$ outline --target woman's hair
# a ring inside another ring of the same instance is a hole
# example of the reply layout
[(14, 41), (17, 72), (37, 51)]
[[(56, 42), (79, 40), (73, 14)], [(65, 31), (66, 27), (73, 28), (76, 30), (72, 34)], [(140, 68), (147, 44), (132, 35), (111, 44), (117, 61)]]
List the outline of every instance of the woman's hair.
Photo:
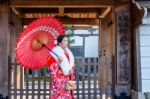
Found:
[(57, 38), (57, 44), (58, 46), (60, 42), (61, 43), (65, 37), (68, 37), (65, 35), (59, 35)]

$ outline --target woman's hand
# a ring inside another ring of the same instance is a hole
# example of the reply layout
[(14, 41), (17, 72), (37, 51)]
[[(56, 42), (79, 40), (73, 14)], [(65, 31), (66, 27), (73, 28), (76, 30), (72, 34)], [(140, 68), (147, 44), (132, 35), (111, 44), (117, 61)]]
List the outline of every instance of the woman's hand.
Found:
[(62, 57), (58, 57), (58, 63), (59, 65), (62, 61), (63, 60)]
[(72, 86), (74, 86), (75, 82), (73, 81), (69, 81), (69, 85)]

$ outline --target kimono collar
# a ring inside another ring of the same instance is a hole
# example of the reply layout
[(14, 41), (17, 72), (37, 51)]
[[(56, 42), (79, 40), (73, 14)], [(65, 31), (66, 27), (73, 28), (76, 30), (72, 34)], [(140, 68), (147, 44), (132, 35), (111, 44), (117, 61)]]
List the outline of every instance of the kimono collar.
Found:
[(50, 51), (50, 55), (54, 57), (55, 60), (58, 61), (58, 57), (55, 55), (56, 54), (60, 57), (63, 59), (61, 63), (59, 64), (64, 74), (64, 75), (68, 75), (70, 70), (71, 70), (74, 65), (74, 57), (71, 51), (67, 48), (65, 49), (69, 56), (69, 61), (67, 58), (63, 50), (60, 46), (57, 46), (52, 49), (52, 50), (55, 54), (54, 54), (51, 52)]

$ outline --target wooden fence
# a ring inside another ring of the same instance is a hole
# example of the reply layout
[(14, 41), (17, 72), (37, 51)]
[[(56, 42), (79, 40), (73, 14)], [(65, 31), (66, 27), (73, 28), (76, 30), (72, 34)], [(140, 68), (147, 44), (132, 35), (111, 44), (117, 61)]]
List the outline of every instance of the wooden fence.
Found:
[[(9, 88), (9, 95), (10, 99), (49, 99), (49, 95), (50, 95), (49, 91), (50, 87), (50, 82), (51, 78), (49, 74), (49, 70), (48, 67), (45, 66), (45, 68), (38, 70), (31, 70), (25, 69), (17, 64), (16, 60), (13, 60), (9, 59), (9, 63), (10, 71), (9, 69), (10, 74), (9, 75), (10, 79)], [(76, 99), (100, 99), (101, 92), (100, 91), (101, 89), (98, 84), (98, 77), (100, 77), (100, 75), (98, 75), (98, 58), (93, 58), (77, 58), (75, 59), (76, 69), (76, 82), (77, 88), (74, 92), (75, 96)]]

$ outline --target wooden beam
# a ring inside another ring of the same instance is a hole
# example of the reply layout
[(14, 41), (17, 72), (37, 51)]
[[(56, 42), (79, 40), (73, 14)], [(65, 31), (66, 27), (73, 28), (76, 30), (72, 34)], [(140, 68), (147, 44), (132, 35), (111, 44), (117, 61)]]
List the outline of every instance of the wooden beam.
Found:
[[(23, 14), (24, 12), (24, 16), (27, 16), (23, 18), (31, 18), (31, 17), (27, 17), (28, 15), (33, 14), (33, 16), (39, 14), (43, 14), (41, 15), (46, 14), (51, 14), (51, 15), (55, 14), (55, 15), (57, 14), (59, 16), (65, 16), (65, 15), (70, 17), (71, 18), (82, 18), (82, 15), (87, 16), (83, 18), (98, 18), (97, 13), (99, 13), (102, 8), (67, 8), (61, 7), (59, 8), (20, 8), (22, 11)], [(34, 18), (39, 18), (37, 17), (32, 17)]]
[(69, 8), (59, 7), (59, 9), (57, 8), (21, 8), (19, 9), (23, 12), (21, 13), (59, 13), (59, 10), (62, 8), (64, 8), (64, 13), (98, 13), (99, 11), (100, 10), (104, 8)]
[(86, 30), (93, 31), (98, 30), (98, 28), (96, 29), (97, 28), (92, 28), (91, 25), (85, 26), (79, 25), (81, 26), (75, 26), (74, 24), (73, 29), (74, 30)]
[(59, 16), (64, 16), (64, 7), (59, 7)]
[(19, 9), (23, 12), (21, 13), (57, 13), (58, 15), (59, 11), (58, 8), (21, 8)]
[[(78, 24), (82, 25), (80, 24), (85, 25), (98, 25), (98, 19), (86, 19), (88, 18), (80, 19), (82, 18), (79, 19), (75, 18), (77, 19), (69, 18), (65, 18), (67, 19), (60, 18), (59, 20), (64, 24), (76, 24), (80, 25)], [(23, 19), (23, 25), (27, 25), (28, 24), (34, 20), (36, 19), (30, 18), (25, 18), (27, 19)]]
[(134, 27), (134, 28), (142, 24), (142, 20), (144, 16), (145, 18), (147, 14), (147, 9), (140, 5), (136, 2), (132, 2), (131, 9), (132, 17), (131, 15), (132, 20), (131, 21), (132, 25), (131, 23), (132, 27)]
[(12, 7), (12, 11), (17, 15), (23, 17), (21, 10), (16, 8)]
[(91, 30), (92, 28), (93, 27), (86, 25), (88, 26), (73, 26), (73, 30)]
[[(74, 14), (76, 13), (71, 13), (69, 14), (64, 14), (64, 16), (67, 16), (69, 18), (86, 18), (93, 19), (98, 18), (96, 13), (85, 13), (87, 14), (79, 13)], [(26, 13), (28, 14), (24, 14), (23, 17), (26, 18), (40, 18), (40, 16), (43, 17), (50, 16), (53, 17), (58, 16), (60, 15), (56, 14), (51, 13), (53, 14), (49, 13), (32, 13), (34, 14), (30, 13)], [(60, 17), (62, 17), (61, 15)], [(100, 19), (100, 16), (99, 17)], [(102, 18), (103, 18), (103, 17), (102, 16)]]
[(107, 14), (111, 11), (111, 7), (107, 7), (105, 11), (101, 14), (101, 16), (106, 17)]
[(103, 8), (66, 8), (65, 11), (65, 13), (98, 13), (99, 10)]
[(111, 11), (111, 7), (106, 7), (108, 8), (104, 8), (100, 11), (99, 15), (99, 18), (105, 18), (107, 14)]
[(35, 0), (11, 0), (10, 3), (11, 7), (27, 8), (44, 8), (59, 7), (72, 7), (70, 8), (75, 7), (82, 7), (80, 8), (87, 7), (85, 8), (90, 7), (104, 7), (113, 6), (113, 0), (81, 0), (83, 1), (79, 0), (48, 0), (50, 1), (46, 0), (38, 0), (38, 2)]
[(26, 13), (28, 14), (24, 14), (23, 17), (26, 18), (35, 18), (33, 19), (38, 18), (51, 16), (52, 17), (58, 16), (58, 14), (54, 13), (55, 14), (51, 13), (53, 14), (49, 13)]

